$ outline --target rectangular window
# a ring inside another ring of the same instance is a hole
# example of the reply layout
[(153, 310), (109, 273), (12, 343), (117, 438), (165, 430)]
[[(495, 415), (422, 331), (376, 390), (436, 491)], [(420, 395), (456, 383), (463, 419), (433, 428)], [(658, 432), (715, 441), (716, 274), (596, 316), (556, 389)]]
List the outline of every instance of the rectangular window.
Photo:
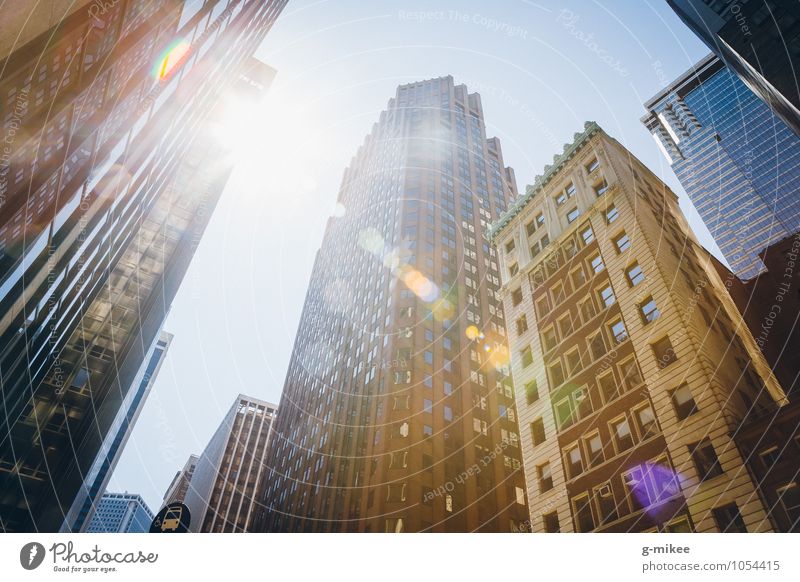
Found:
[(565, 191), (560, 192), (555, 198), (556, 206), (559, 207), (566, 203), (567, 200), (567, 196)]
[(595, 502), (598, 515), (602, 524), (612, 522), (618, 518), (616, 503), (614, 497), (612, 488), (609, 482), (593, 489), (593, 495)]
[(523, 300), (523, 293), (521, 288), (518, 288), (512, 292), (512, 305), (514, 306), (518, 306)]
[(604, 270), (604, 264), (600, 255), (596, 255), (590, 259), (591, 268), (596, 275)]
[(735, 503), (726, 505), (713, 509), (712, 512), (714, 519), (721, 533), (748, 533), (745, 524), (738, 507)]
[(536, 215), (536, 221), (537, 227), (544, 225), (545, 220), (543, 214), (541, 212)]
[(424, 399), (424, 404), (423, 408), (424, 412), (428, 413), (432, 413), (432, 401), (428, 399)]
[(653, 298), (649, 296), (641, 303), (639, 308), (640, 312), (642, 318), (645, 323), (649, 323), (653, 321), (659, 317), (660, 313)]
[(531, 404), (539, 399), (538, 386), (536, 380), (532, 380), (525, 385), (526, 398), (527, 404)]
[(586, 281), (586, 277), (583, 268), (579, 266), (579, 267), (571, 272), (571, 279), (573, 286), (574, 290), (578, 290)]
[(635, 359), (632, 358), (619, 364), (619, 370), (623, 383), (628, 391), (636, 387), (644, 381), (639, 371), (639, 369)]
[(594, 239), (594, 234), (590, 226), (581, 231), (581, 237), (585, 245), (590, 244)]
[(594, 186), (594, 191), (597, 197), (603, 196), (607, 191), (609, 187), (607, 182), (604, 178), (603, 180)]
[(688, 385), (684, 383), (670, 393), (671, 398), (678, 420), (682, 420), (697, 412), (697, 407), (690, 389)]
[(550, 306), (548, 296), (544, 296), (536, 301), (536, 309), (539, 317), (544, 317), (550, 310)]
[(613, 223), (619, 216), (618, 211), (613, 203), (611, 206), (607, 208), (605, 215), (607, 224)]
[(583, 460), (581, 454), (580, 449), (577, 445), (567, 450), (565, 457), (569, 476), (573, 479), (582, 473), (583, 469)]
[(615, 296), (612, 289), (610, 285), (603, 288), (599, 291), (600, 298), (602, 303), (607, 307), (613, 306), (616, 301)]
[(564, 382), (565, 378), (562, 365), (560, 361), (557, 361), (549, 366), (550, 377), (553, 387), (560, 386)]
[(568, 370), (570, 375), (573, 376), (581, 370), (582, 365), (580, 356), (579, 352), (576, 348), (575, 350), (568, 352), (565, 356), (566, 361)]
[(600, 436), (596, 432), (596, 434), (589, 436), (584, 439), (585, 448), (588, 458), (588, 464), (591, 468), (604, 462), (604, 457), (602, 443)]
[(614, 399), (618, 396), (618, 387), (614, 378), (613, 373), (610, 372), (603, 376), (598, 376), (598, 382), (605, 402), (607, 403)]
[(642, 439), (646, 439), (657, 434), (658, 431), (654, 413), (651, 407), (648, 405), (635, 412), (640, 434)]
[(554, 327), (548, 327), (542, 334), (542, 341), (545, 351), (549, 351), (553, 349), (557, 346), (558, 342)]
[(688, 447), (696, 469), (701, 481), (713, 478), (722, 474), (723, 472), (717, 456), (710, 439), (707, 438), (695, 444)]
[(522, 335), (528, 331), (528, 325), (526, 316), (522, 315), (521, 317), (516, 320), (517, 335)]
[(573, 326), (571, 318), (568, 312), (564, 317), (558, 319), (558, 325), (560, 334), (562, 338), (566, 339), (573, 331)]
[(627, 418), (622, 418), (610, 423), (612, 436), (613, 435), (617, 453), (619, 453), (632, 447), (633, 445), (633, 438), (630, 430), (630, 426)]
[(556, 419), (559, 429), (565, 429), (573, 423), (574, 419), (574, 414), (572, 404), (569, 398), (566, 398), (555, 404), (555, 413)]
[(644, 279), (644, 275), (642, 270), (638, 263), (634, 263), (627, 269), (626, 273), (630, 286), (633, 287), (641, 283)]
[(576, 191), (575, 187), (573, 183), (569, 183), (565, 189), (568, 198), (571, 198), (575, 196)]
[(578, 208), (574, 208), (568, 212), (566, 216), (567, 218), (567, 222), (570, 224), (576, 220), (579, 216), (580, 212)]
[(609, 329), (613, 338), (615, 343), (620, 344), (628, 339), (628, 335), (624, 325), (621, 320), (617, 320), (617, 321), (609, 325)]
[(790, 526), (789, 531), (797, 531), (800, 526), (800, 487), (797, 482), (791, 482), (786, 485), (776, 489), (779, 502), (788, 519)]
[(520, 352), (521, 357), (522, 367), (526, 367), (530, 366), (533, 362), (532, 350), (529, 346), (524, 349)]
[(538, 479), (539, 483), (539, 488), (541, 494), (552, 489), (553, 487), (553, 482), (549, 463), (545, 463), (537, 468)]
[(579, 308), (581, 314), (582, 320), (584, 324), (591, 320), (595, 316), (596, 312), (593, 302), (591, 297), (587, 297), (587, 299), (581, 303)]
[(506, 252), (509, 253), (515, 249), (515, 243), (514, 239), (512, 239), (507, 242), (506, 241), (505, 248)]
[(576, 517), (576, 524), (578, 532), (584, 533), (587, 532), (591, 532), (595, 527), (591, 509), (591, 506), (588, 494), (584, 494), (577, 497), (573, 498), (572, 502), (574, 514)]
[(666, 335), (665, 337), (652, 344), (651, 347), (657, 362), (659, 368), (663, 369), (665, 368), (677, 360), (677, 356), (669, 339)]
[(543, 519), (544, 531), (547, 533), (560, 533), (560, 526), (557, 512), (553, 512), (543, 515)]
[(631, 245), (631, 242), (627, 234), (623, 232), (614, 239), (614, 243), (619, 254), (629, 249)]
[(532, 440), (534, 446), (544, 443), (546, 439), (545, 430), (542, 417), (533, 421), (530, 426), (531, 430)]
[(509, 273), (511, 277), (514, 277), (519, 271), (519, 267), (517, 263), (512, 263), (509, 268)]
[(596, 170), (599, 166), (599, 163), (596, 157), (589, 162), (586, 166), (587, 173), (591, 173)]
[(533, 220), (526, 224), (526, 232), (528, 236), (532, 235), (536, 230), (536, 224)]
[(597, 333), (592, 337), (588, 340), (590, 352), (593, 360), (596, 360), (604, 356), (606, 352), (606, 348), (603, 337), (603, 333)]

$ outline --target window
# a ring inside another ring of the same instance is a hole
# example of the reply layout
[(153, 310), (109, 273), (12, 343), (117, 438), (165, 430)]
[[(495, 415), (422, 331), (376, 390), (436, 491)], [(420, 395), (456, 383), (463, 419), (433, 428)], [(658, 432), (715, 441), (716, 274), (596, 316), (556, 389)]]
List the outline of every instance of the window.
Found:
[(630, 286), (633, 287), (641, 283), (644, 279), (644, 275), (642, 270), (638, 263), (634, 263), (628, 267), (626, 273)]
[(433, 431), (432, 427), (428, 425), (424, 425), (423, 428), (423, 435), (426, 436), (432, 436), (433, 432)]
[(566, 216), (567, 218), (567, 222), (570, 224), (576, 220), (579, 216), (580, 212), (578, 208), (574, 208), (568, 212)]
[(558, 342), (554, 327), (548, 327), (542, 334), (542, 340), (545, 351), (549, 351), (556, 347)]
[(559, 429), (565, 429), (573, 423), (574, 417), (573, 407), (569, 398), (565, 398), (555, 404), (555, 413), (556, 419)]
[(604, 270), (604, 264), (600, 255), (596, 255), (590, 259), (591, 268), (596, 275)]
[(640, 464), (623, 475), (623, 481), (627, 490), (627, 497), (633, 511), (656, 504), (662, 503), (678, 494), (680, 490), (675, 474), (664, 457), (654, 462), (648, 462)]
[(553, 387), (560, 386), (564, 382), (565, 378), (562, 365), (560, 361), (557, 361), (549, 366), (550, 377)]
[(549, 301), (547, 296), (543, 296), (538, 300), (536, 302), (536, 309), (540, 318), (547, 314), (550, 310), (550, 306)]
[(592, 531), (595, 527), (591, 509), (591, 506), (588, 494), (584, 494), (577, 497), (573, 498), (572, 502), (574, 514), (576, 517), (576, 524), (578, 532), (584, 533)]
[(612, 223), (619, 217), (618, 211), (613, 203), (611, 206), (607, 208), (605, 215), (606, 221), (608, 225)]
[(687, 516), (683, 516), (671, 521), (665, 525), (664, 529), (664, 533), (693, 533), (689, 523)]
[(610, 423), (612, 433), (617, 453), (619, 453), (633, 446), (633, 439), (627, 418), (622, 418)]
[(598, 516), (603, 524), (616, 520), (618, 516), (616, 504), (611, 486), (609, 482), (593, 489), (593, 495), (595, 502)]
[(651, 407), (648, 405), (636, 411), (636, 417), (639, 428), (639, 431), (642, 439), (646, 439), (655, 435), (658, 431), (655, 418), (654, 413)]
[(536, 219), (535, 219), (537, 226), (538, 227), (543, 225), (545, 221), (543, 214), (541, 212), (536, 215)]
[(586, 165), (586, 169), (588, 173), (591, 173), (599, 167), (599, 163), (596, 157), (595, 157)]
[(610, 285), (609, 285), (599, 291), (600, 298), (603, 304), (607, 307), (613, 306), (616, 301), (615, 296), (612, 289)]
[(511, 277), (515, 276), (519, 271), (519, 267), (517, 263), (512, 263), (509, 267), (509, 273)]
[(591, 467), (597, 466), (604, 461), (604, 457), (602, 443), (601, 439), (598, 433), (584, 438), (585, 447), (588, 457), (588, 465)]
[(571, 279), (573, 286), (574, 290), (576, 290), (583, 285), (586, 281), (586, 277), (583, 268), (580, 266), (571, 272)]
[(517, 335), (522, 335), (528, 331), (528, 325), (526, 316), (522, 315), (521, 317), (516, 320)]
[(598, 382), (605, 401), (607, 403), (618, 396), (618, 388), (612, 372), (611, 372), (603, 376), (598, 376)]
[(640, 313), (645, 323), (649, 323), (653, 321), (659, 317), (660, 313), (653, 298), (649, 296), (639, 305)]
[(443, 416), (445, 421), (450, 422), (453, 420), (453, 412), (451, 407), (446, 405), (445, 404), (443, 411)]
[(580, 371), (582, 365), (580, 356), (579, 351), (576, 349), (569, 352), (565, 356), (566, 364), (570, 375), (574, 375)]
[(432, 401), (429, 399), (424, 399), (424, 403), (423, 408), (424, 412), (428, 413), (432, 413)]
[(564, 317), (558, 319), (558, 325), (560, 333), (562, 338), (566, 338), (572, 333), (573, 329), (572, 321), (568, 312)]
[(633, 358), (619, 364), (619, 368), (622, 381), (629, 391), (639, 385), (643, 380), (636, 362)]
[(697, 406), (693, 398), (692, 394), (688, 385), (684, 383), (670, 393), (671, 398), (678, 420), (682, 420), (697, 412)]
[(614, 243), (617, 249), (617, 253), (621, 253), (625, 251), (630, 248), (631, 242), (627, 234), (623, 232), (614, 239)]
[(576, 478), (583, 470), (583, 461), (579, 447), (576, 445), (566, 451), (565, 458), (570, 478)]
[(553, 488), (553, 483), (550, 466), (549, 462), (538, 467), (537, 470), (539, 485), (540, 493), (543, 493)]
[(532, 349), (528, 346), (520, 352), (522, 365), (524, 367), (530, 366), (533, 362)]
[(505, 248), (506, 252), (509, 253), (515, 249), (515, 243), (514, 239), (512, 239), (507, 242), (506, 241)]
[(390, 502), (401, 502), (406, 500), (406, 484), (388, 484), (387, 501)]
[(759, 453), (759, 456), (765, 468), (768, 470), (772, 469), (774, 465), (778, 463), (780, 455), (779, 451), (777, 447), (771, 447)]
[(781, 508), (782, 507), (788, 518), (790, 525), (788, 529), (791, 531), (797, 531), (800, 526), (800, 487), (795, 481), (790, 483), (777, 489), (776, 491)]
[(597, 333), (592, 337), (588, 340), (590, 352), (593, 360), (597, 360), (606, 354), (606, 347), (604, 341), (602, 333)]
[(556, 206), (560, 207), (561, 206), (566, 203), (567, 199), (567, 196), (565, 191), (560, 192), (555, 198)]
[(584, 324), (593, 318), (596, 313), (594, 305), (591, 297), (587, 297), (587, 299), (579, 304), (580, 313)]
[(677, 356), (667, 336), (652, 344), (652, 349), (660, 370), (665, 368), (677, 360)]
[(712, 512), (714, 519), (721, 533), (748, 533), (745, 524), (738, 507), (734, 502), (727, 505), (713, 509)]
[(543, 519), (544, 531), (547, 533), (560, 533), (560, 526), (557, 512), (553, 512), (543, 515)]
[(701, 480), (711, 479), (722, 474), (723, 472), (717, 456), (710, 439), (707, 438), (697, 443), (688, 447), (696, 469)]
[(594, 186), (594, 190), (597, 197), (603, 196), (607, 191), (609, 187), (607, 182), (604, 178), (603, 180)]
[(594, 235), (590, 226), (581, 231), (581, 237), (585, 245), (590, 244), (594, 239)]
[(533, 220), (526, 224), (526, 232), (528, 236), (532, 235), (536, 230), (536, 224)]
[(426, 364), (432, 365), (433, 361), (433, 356), (432, 352), (428, 351), (424, 351), (424, 360)]
[(568, 198), (570, 198), (574, 197), (576, 192), (575, 187), (573, 183), (569, 183), (565, 189), (565, 192)]
[(531, 404), (539, 399), (538, 386), (536, 380), (532, 380), (525, 385), (526, 398), (527, 404)]
[(539, 418), (530, 424), (533, 445), (536, 446), (545, 442), (546, 436), (543, 422), (543, 418)]
[(523, 300), (523, 295), (522, 288), (518, 288), (512, 292), (512, 305), (514, 306), (518, 306)]
[(617, 321), (609, 325), (609, 328), (612, 336), (617, 344), (621, 343), (628, 339), (628, 335), (624, 325), (621, 320), (617, 320)]

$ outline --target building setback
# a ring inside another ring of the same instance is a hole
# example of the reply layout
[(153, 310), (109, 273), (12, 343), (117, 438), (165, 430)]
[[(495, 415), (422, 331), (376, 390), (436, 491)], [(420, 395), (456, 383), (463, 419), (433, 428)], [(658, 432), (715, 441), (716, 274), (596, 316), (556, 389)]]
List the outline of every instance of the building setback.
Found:
[(798, 86), (797, 74), (800, 63), (800, 22), (797, 3), (793, 0), (747, 1), (668, 0), (669, 4), (686, 25), (757, 95), (800, 137), (800, 90)]
[(187, 461), (182, 469), (176, 473), (163, 498), (163, 505), (165, 506), (175, 502), (184, 502), (186, 497), (191, 480), (199, 458), (197, 455), (192, 454)]
[(241, 532), (250, 531), (256, 505), (256, 494), (262, 485), (265, 463), (265, 453), (277, 407), (273, 404), (247, 396), (239, 395), (199, 458), (189, 481), (184, 503), (189, 508), (191, 516), (190, 531), (208, 533)]
[(209, 122), (234, 84), (254, 68), (252, 56), (287, 0), (183, 2), (128, 0), (108, 4), (101, 16), (90, 10), (76, 10), (5, 57), (0, 85), (0, 109), (8, 144), (0, 164), (0, 371), (3, 390), (0, 441), (0, 531), (56, 531), (62, 526), (156, 337), (232, 167), (226, 152), (212, 137)]
[(105, 492), (109, 481), (154, 383), (173, 337), (172, 334), (162, 331), (154, 344), (150, 349), (134, 382), (134, 387), (128, 390), (116, 418), (111, 426), (93, 465), (85, 476), (83, 484), (61, 528), (62, 532), (78, 532), (85, 531), (91, 520), (100, 496)]
[(346, 170), (339, 193), (340, 216), (330, 219), (314, 266), (269, 450), (262, 512), (254, 527), (260, 531), (376, 532), (420, 532), (518, 531), (526, 528), (527, 511), (521, 470), (516, 406), (510, 378), (502, 307), (495, 296), (500, 283), (495, 256), (482, 233), (517, 193), (512, 169), (504, 167), (499, 140), (487, 137), (480, 97), (448, 76), (400, 86)]
[(89, 533), (148, 533), (154, 515), (139, 494), (117, 493), (104, 493), (97, 503), (96, 510), (93, 514), (86, 530)]
[(796, 194), (800, 189), (800, 138), (779, 118), (714, 55), (709, 55), (645, 104), (648, 113), (641, 120), (654, 137), (734, 272), (742, 279), (752, 278), (765, 268), (758, 255), (768, 246), (800, 230), (800, 198)]
[(498, 249), (516, 390), (526, 395), (518, 403), (527, 486), (533, 531), (770, 531), (774, 529), (733, 437), (751, 413), (773, 410), (788, 401), (706, 252), (698, 244), (678, 206), (677, 196), (633, 155), (593, 123), (589, 123), (491, 230)]

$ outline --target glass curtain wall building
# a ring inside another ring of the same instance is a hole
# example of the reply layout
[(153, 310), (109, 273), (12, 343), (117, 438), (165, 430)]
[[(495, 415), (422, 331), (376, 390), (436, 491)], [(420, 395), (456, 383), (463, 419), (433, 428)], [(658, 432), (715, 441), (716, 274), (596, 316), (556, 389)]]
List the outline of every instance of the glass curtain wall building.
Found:
[(527, 511), (521, 467), (515, 400), (510, 379), (502, 308), (496, 296), (500, 282), (495, 256), (482, 234), (491, 221), (502, 213), (517, 192), (512, 170), (504, 167), (499, 140), (486, 137), (481, 98), (449, 76), (400, 86), (345, 172), (339, 195), (340, 216), (330, 219), (314, 266), (268, 454), (262, 514), (253, 527), (261, 531), (441, 532), (525, 530)]
[(748, 279), (765, 270), (759, 254), (762, 250), (800, 230), (800, 138), (732, 72), (715, 55), (709, 55), (645, 104), (648, 113), (641, 119), (655, 139), (733, 270), (740, 278)]
[(10, 141), (0, 166), (0, 381), (3, 387), (0, 419), (0, 531), (54, 531), (60, 529), (154, 340), (230, 172), (231, 162), (211, 135), (210, 121), (234, 83), (252, 67), (251, 57), (284, 6), (285, 0), (262, 2), (256, 0), (204, 1), (127, 0), (109, 4), (101, 16), (89, 9), (75, 11), (6, 56), (0, 86), (3, 127)]
[(100, 498), (96, 511), (88, 524), (87, 531), (91, 533), (148, 533), (154, 515), (139, 494), (117, 493), (106, 493)]

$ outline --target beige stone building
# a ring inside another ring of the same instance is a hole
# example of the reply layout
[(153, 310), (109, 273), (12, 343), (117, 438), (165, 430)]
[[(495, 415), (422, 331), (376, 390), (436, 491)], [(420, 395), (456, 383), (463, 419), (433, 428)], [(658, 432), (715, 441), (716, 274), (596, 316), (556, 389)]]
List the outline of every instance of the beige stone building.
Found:
[(679, 208), (676, 195), (626, 149), (594, 123), (589, 123), (489, 231), (497, 250), (519, 416), (532, 531), (770, 531), (772, 527), (752, 477), (732, 438), (745, 417), (786, 400), (784, 393), (756, 345), (705, 250), (698, 243)]

